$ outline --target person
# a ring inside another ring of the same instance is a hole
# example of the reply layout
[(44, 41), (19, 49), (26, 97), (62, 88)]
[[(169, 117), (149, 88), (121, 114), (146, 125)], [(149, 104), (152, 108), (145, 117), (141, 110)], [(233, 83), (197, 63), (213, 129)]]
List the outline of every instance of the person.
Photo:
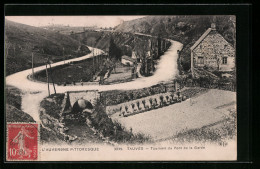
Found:
[(163, 100), (164, 98), (161, 94), (160, 99), (160, 107), (163, 107)]
[(83, 82), (81, 78), (80, 82), (83, 87)]
[(136, 103), (138, 110), (141, 110), (140, 103), (138, 100)]
[(152, 108), (156, 107), (155, 106), (153, 103), (153, 99), (151, 98), (150, 97), (149, 101)]
[(28, 154), (27, 150), (28, 151), (25, 146), (25, 137), (29, 138), (30, 139), (34, 139), (34, 137), (31, 137), (28, 132), (25, 128), (26, 127), (22, 126), (20, 131), (19, 131), (17, 135), (13, 140), (13, 142), (18, 144), (18, 147), (20, 156), (26, 155)]

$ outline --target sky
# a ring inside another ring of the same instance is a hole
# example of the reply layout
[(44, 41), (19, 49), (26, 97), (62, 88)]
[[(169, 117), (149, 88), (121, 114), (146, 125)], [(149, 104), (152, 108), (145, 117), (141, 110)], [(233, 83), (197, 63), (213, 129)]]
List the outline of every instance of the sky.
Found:
[(54, 24), (56, 25), (60, 25), (79, 26), (87, 26), (108, 27), (113, 27), (125, 21), (131, 20), (144, 17), (144, 16), (131, 15), (127, 16), (123, 16), (118, 15), (120, 16), (6, 16), (5, 18), (11, 21), (33, 26), (45, 26)]

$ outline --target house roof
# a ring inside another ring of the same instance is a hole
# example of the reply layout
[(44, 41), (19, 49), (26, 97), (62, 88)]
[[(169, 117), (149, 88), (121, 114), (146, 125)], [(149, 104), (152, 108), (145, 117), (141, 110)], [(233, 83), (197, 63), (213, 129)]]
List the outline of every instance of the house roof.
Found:
[(122, 59), (123, 59), (133, 62), (137, 61), (136, 60), (128, 56), (124, 55), (123, 54)]
[(200, 42), (210, 33), (212, 29), (210, 28), (208, 28), (206, 32), (200, 37), (190, 49), (192, 50), (196, 47), (197, 47)]

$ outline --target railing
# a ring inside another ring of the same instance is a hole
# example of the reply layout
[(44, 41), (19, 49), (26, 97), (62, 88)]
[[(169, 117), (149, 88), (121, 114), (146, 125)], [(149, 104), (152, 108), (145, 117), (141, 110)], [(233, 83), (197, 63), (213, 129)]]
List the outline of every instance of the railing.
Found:
[(117, 105), (107, 106), (106, 107), (106, 112), (108, 115), (112, 115), (116, 113), (118, 113), (118, 116), (125, 117), (136, 114), (141, 113), (152, 110), (168, 106), (175, 103), (180, 102), (186, 98), (180, 95), (179, 97), (176, 93), (170, 92), (166, 92), (168, 93), (163, 93), (154, 95), (139, 99), (133, 100), (123, 103)]

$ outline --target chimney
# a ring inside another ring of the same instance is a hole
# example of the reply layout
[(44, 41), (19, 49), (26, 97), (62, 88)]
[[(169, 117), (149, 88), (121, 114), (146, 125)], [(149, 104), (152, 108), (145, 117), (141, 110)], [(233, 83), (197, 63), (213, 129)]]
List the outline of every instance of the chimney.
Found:
[(216, 30), (216, 24), (214, 23), (211, 24), (211, 29), (214, 30)]

